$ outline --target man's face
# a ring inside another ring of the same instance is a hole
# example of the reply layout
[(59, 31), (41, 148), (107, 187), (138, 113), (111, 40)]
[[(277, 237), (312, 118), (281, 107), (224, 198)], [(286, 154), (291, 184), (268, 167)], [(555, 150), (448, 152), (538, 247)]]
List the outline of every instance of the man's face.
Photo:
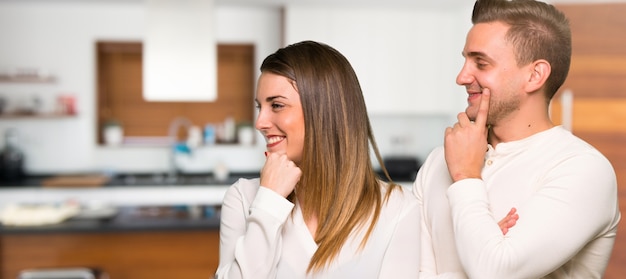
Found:
[(466, 112), (472, 121), (476, 118), (483, 88), (488, 88), (492, 91), (487, 124), (495, 124), (504, 119), (514, 116), (520, 105), (520, 97), (523, 92), (523, 80), (525, 76), (522, 71), (524, 67), (520, 68), (517, 64), (513, 45), (505, 40), (509, 26), (501, 22), (491, 22), (489, 23), (479, 23), (473, 26), (467, 36), (465, 46), (462, 53), (465, 59), (464, 65), (458, 75), (456, 81), (460, 86), (465, 86), (468, 94), (468, 105)]

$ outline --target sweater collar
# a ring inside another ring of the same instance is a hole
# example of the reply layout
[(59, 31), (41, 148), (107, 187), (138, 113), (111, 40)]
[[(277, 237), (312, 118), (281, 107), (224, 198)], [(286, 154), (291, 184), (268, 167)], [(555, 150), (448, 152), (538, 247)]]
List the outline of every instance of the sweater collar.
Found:
[(497, 145), (497, 148), (495, 148), (490, 144), (488, 144), (488, 149), (487, 156), (491, 157), (494, 156), (504, 156), (512, 154), (515, 154), (526, 151), (534, 146), (544, 144), (546, 138), (549, 138), (558, 133), (566, 131), (561, 125), (559, 125), (538, 133), (537, 133), (525, 138), (519, 140), (507, 142), (502, 142)]

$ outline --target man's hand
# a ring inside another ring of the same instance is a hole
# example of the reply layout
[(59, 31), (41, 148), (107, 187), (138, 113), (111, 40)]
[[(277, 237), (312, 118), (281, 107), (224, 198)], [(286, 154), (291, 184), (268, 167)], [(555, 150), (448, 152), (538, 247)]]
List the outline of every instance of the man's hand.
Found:
[(516, 208), (512, 208), (509, 212), (498, 224), (504, 236), (505, 235), (507, 234), (510, 228), (514, 226), (519, 218), (519, 216), (516, 212)]
[(454, 182), (468, 178), (481, 178), (481, 173), (484, 162), (485, 153), (487, 149), (487, 137), (488, 129), (486, 125), (490, 99), (490, 89), (484, 88), (482, 92), (479, 107), (476, 118), (474, 122), (470, 121), (468, 115), (464, 112), (457, 114), (458, 122), (452, 127), (448, 127), (445, 132), (444, 145), (446, 162), (450, 174)]
[(270, 189), (283, 196), (283, 197), (287, 197), (294, 189), (301, 176), (301, 172), (300, 168), (296, 166), (294, 162), (289, 159), (286, 154), (267, 153), (266, 161), (261, 171), (260, 178), (260, 185)]

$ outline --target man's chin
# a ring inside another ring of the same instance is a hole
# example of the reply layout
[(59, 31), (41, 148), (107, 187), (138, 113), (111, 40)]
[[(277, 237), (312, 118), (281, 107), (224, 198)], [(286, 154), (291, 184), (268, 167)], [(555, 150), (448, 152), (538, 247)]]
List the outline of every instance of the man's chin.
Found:
[(477, 114), (477, 110), (472, 108), (469, 108), (465, 110), (465, 112), (467, 116), (470, 120), (471, 121), (475, 121), (476, 119)]

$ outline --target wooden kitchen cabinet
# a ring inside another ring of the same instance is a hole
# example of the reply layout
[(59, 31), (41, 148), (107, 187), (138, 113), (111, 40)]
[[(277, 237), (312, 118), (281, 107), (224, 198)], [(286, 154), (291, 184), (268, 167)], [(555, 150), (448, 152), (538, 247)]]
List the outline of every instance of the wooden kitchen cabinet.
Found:
[[(120, 42), (102, 41), (96, 43), (97, 61), (97, 138), (99, 144), (104, 144), (103, 128), (108, 121), (115, 120), (122, 124), (124, 137), (140, 139), (171, 136), (167, 134), (174, 119), (181, 117), (189, 119), (195, 125), (203, 128), (206, 123), (216, 125), (231, 117), (239, 124), (254, 121), (254, 99), (255, 81), (254, 54), (255, 46), (251, 44), (218, 44), (217, 49), (217, 100), (210, 102), (197, 102), (193, 101), (177, 102), (154, 102), (145, 100), (143, 94), (143, 44), (139, 42)], [(180, 132), (180, 138), (185, 138), (185, 132)]]
[(0, 278), (16, 278), (20, 270), (31, 268), (70, 267), (86, 267), (97, 268), (107, 273), (111, 279), (170, 279), (174, 278), (199, 279), (212, 278), (218, 266), (219, 252), (219, 230), (209, 230), (140, 231), (69, 233), (21, 233), (0, 235)]

